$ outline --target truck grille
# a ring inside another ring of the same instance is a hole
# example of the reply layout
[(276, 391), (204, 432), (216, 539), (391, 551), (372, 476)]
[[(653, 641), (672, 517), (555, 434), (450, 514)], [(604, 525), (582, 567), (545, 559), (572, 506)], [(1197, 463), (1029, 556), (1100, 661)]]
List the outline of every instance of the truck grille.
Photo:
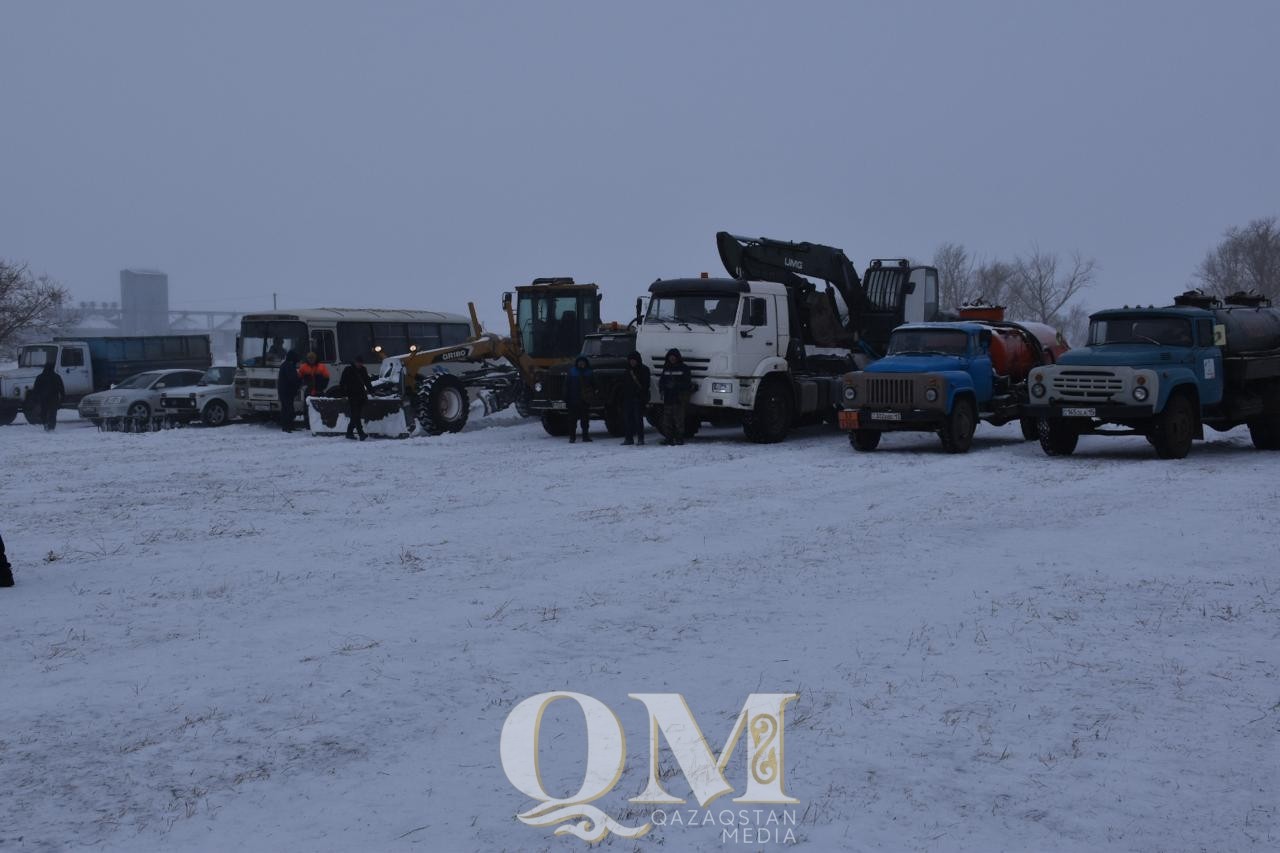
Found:
[(867, 399), (864, 405), (875, 406), (900, 405), (910, 405), (912, 401), (912, 389), (913, 381), (908, 378), (868, 378), (866, 384)]
[(163, 398), (160, 405), (164, 408), (183, 409), (193, 409), (195, 405), (194, 401), (188, 398)]
[[(685, 357), (681, 360), (689, 367), (692, 375), (706, 374), (709, 368), (710, 358)], [(651, 359), (654, 373), (660, 373), (665, 365), (665, 358), (657, 357)]]
[(1052, 395), (1059, 398), (1089, 400), (1107, 399), (1123, 391), (1124, 382), (1110, 371), (1063, 370), (1052, 376)]
[(253, 388), (275, 389), (276, 385), (276, 379), (253, 378), (248, 380), (249, 386)]

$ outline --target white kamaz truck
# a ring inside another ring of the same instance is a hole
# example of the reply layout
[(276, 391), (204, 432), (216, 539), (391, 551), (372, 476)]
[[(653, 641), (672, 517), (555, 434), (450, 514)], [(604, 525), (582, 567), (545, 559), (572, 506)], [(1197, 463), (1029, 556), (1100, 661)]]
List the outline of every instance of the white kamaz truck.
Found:
[[(731, 278), (693, 278), (655, 281), (650, 287), (650, 300), (637, 336), (637, 348), (653, 371), (652, 421), (661, 416), (657, 380), (669, 349), (678, 349), (691, 370), (694, 388), (688, 407), (686, 435), (693, 435), (701, 422), (740, 423), (748, 439), (760, 443), (781, 442), (795, 425), (834, 419), (842, 388), (841, 377), (881, 356), (893, 328), (902, 323), (932, 320), (939, 316), (937, 269), (900, 260), (874, 260), (862, 279), (842, 250), (817, 244), (746, 238), (720, 232), (717, 238), (721, 258)], [(812, 279), (826, 283), (821, 291)]]

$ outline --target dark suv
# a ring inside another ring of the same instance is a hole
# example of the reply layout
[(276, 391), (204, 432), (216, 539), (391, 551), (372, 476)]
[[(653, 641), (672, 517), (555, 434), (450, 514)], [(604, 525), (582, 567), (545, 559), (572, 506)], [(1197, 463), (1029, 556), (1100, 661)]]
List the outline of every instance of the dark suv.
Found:
[[(586, 335), (580, 355), (590, 360), (593, 376), (593, 387), (586, 396), (593, 419), (602, 419), (610, 436), (621, 436), (624, 432), (618, 386), (627, 366), (627, 356), (635, 350), (636, 337), (632, 330)], [(540, 416), (545, 430), (552, 436), (566, 436), (571, 432), (572, 422), (564, 400), (565, 377), (574, 363), (570, 362), (538, 371), (528, 402), (529, 409)]]

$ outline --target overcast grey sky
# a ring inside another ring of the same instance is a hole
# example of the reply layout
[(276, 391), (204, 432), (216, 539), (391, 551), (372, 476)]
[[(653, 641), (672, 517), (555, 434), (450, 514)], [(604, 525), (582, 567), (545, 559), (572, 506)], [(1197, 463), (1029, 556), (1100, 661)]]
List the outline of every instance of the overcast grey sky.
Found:
[(22, 260), (68, 284), (77, 299), (117, 299), (120, 267), (157, 266), (170, 274), (174, 307), (244, 309), (269, 307), (273, 290), (283, 305), (341, 304), (460, 309), (472, 298), (494, 319), (500, 291), (539, 275), (570, 275), (605, 286), (605, 316), (622, 319), (653, 278), (719, 270), (713, 237), (716, 230), (840, 245), (861, 266), (874, 256), (929, 256), (941, 241), (961, 241), (978, 255), (1005, 256), (1039, 246), (1093, 255), (1102, 268), (1088, 305), (1168, 300), (1227, 226), (1280, 211), (1280, 85), (1276, 67), (1279, 2), (742, 3), (26, 2), (0, 3), (0, 256)]

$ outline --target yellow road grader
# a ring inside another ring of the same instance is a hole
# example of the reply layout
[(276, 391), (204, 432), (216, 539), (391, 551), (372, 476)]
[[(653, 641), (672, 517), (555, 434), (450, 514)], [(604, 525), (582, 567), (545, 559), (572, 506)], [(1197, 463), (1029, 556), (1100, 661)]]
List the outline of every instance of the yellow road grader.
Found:
[[(529, 416), (526, 404), (537, 371), (571, 360), (579, 353), (585, 336), (599, 329), (599, 286), (566, 278), (537, 278), (530, 284), (516, 287), (514, 302), (510, 291), (502, 295), (510, 330), (508, 337), (484, 331), (473, 304), (469, 304), (473, 335), (461, 344), (386, 356), (363, 416), (369, 431), (390, 436), (418, 433), (433, 435), (461, 431), (468, 419), (473, 401), (479, 400), (486, 416), (515, 405), (521, 415)], [(344, 397), (313, 397), (308, 400), (313, 433), (344, 432), (349, 409)]]

